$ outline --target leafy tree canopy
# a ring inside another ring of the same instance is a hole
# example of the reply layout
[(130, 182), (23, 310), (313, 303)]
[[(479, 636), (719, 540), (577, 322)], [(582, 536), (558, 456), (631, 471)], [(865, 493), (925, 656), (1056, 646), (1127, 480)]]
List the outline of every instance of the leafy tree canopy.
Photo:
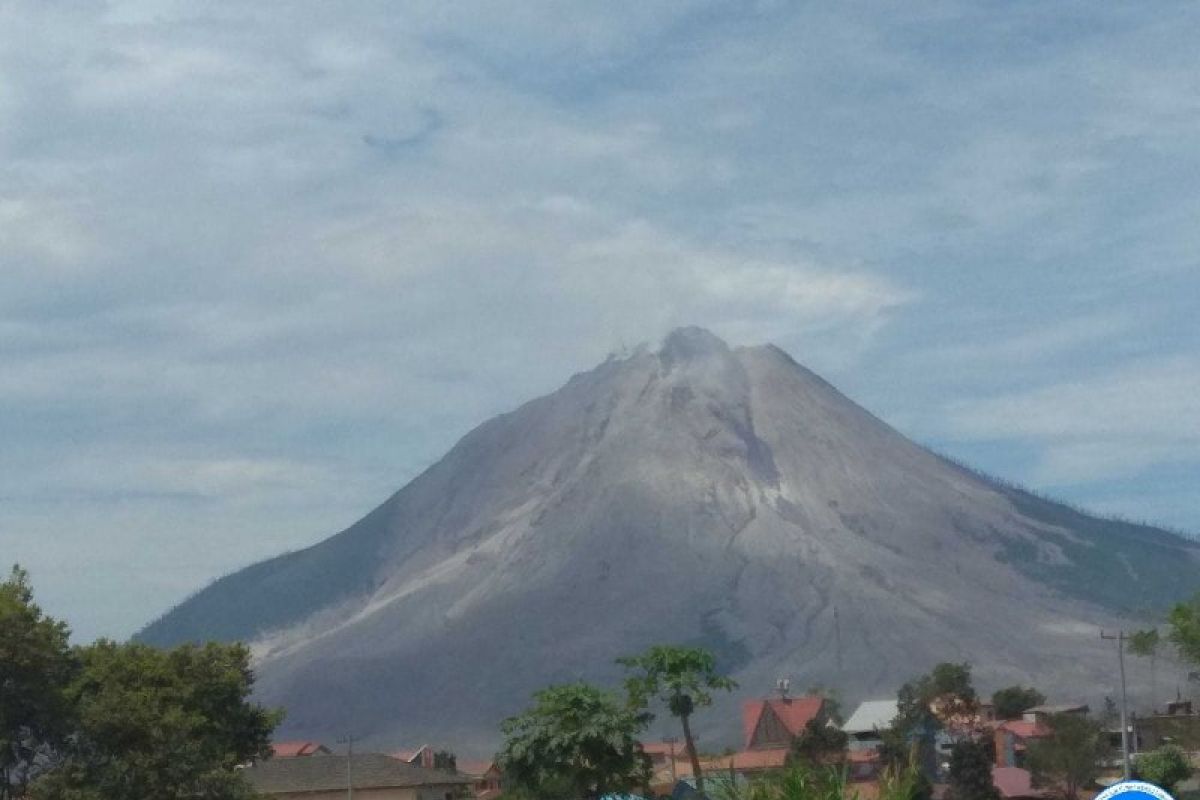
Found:
[(1169, 633), (1168, 638), (1177, 648), (1181, 656), (1192, 663), (1200, 664), (1200, 592), (1188, 600), (1178, 604), (1171, 610), (1168, 616)]
[(69, 630), (65, 624), (45, 615), (35, 603), (27, 572), (14, 565), (9, 577), (0, 584), (0, 798), (7, 798), (11, 791), (22, 787), (33, 774), (37, 765), (66, 735), (69, 717), (66, 688), (75, 671), (75, 662), (69, 648)]
[(1128, 640), (1128, 649), (1131, 654), (1142, 657), (1152, 657), (1156, 654), (1161, 641), (1159, 631), (1154, 628), (1136, 631), (1131, 634)]
[(457, 770), (457, 759), (455, 753), (443, 750), (435, 753), (433, 760), (433, 765), (435, 769), (443, 770), (453, 772)]
[(533, 706), (522, 714), (504, 721), (502, 729), (506, 741), (499, 758), (507, 779), (517, 794), (541, 797), (559, 796), (596, 797), (610, 793), (625, 793), (650, 781), (650, 763), (636, 739), (649, 720), (645, 714), (622, 704), (613, 696), (584, 682), (550, 687), (535, 693)]
[(1015, 719), (1019, 717), (1028, 709), (1045, 703), (1046, 696), (1034, 688), (1015, 685), (996, 691), (991, 697), (997, 719)]
[(914, 679), (903, 685), (898, 693), (898, 710), (897, 727), (907, 735), (919, 729), (938, 728), (956, 728), (974, 723), (978, 713), (979, 701), (972, 683), (970, 663), (938, 663), (928, 674)]
[(1138, 757), (1134, 766), (1137, 777), (1157, 785), (1172, 792), (1177, 785), (1191, 777), (1193, 770), (1187, 755), (1179, 746), (1167, 745), (1156, 750), (1142, 754)]
[(844, 759), (848, 743), (848, 735), (839, 728), (814, 718), (808, 722), (801, 734), (793, 739), (789, 760), (812, 765), (833, 765), (841, 763)]
[(1087, 717), (1071, 714), (1059, 714), (1049, 720), (1050, 735), (1030, 741), (1027, 753), (1030, 770), (1036, 785), (1055, 788), (1068, 800), (1076, 800), (1081, 789), (1091, 785), (1098, 774), (1098, 764), (1108, 748), (1099, 723)]
[(82, 668), (66, 691), (75, 713), (73, 729), (59, 766), (33, 785), (31, 795), (36, 800), (124, 800), (139, 797), (161, 800), (240, 800), (253, 794), (235, 766), (270, 754), (270, 736), (282, 715), (248, 702), (253, 681), (247, 648), (239, 644), (186, 645), (166, 652), (142, 644), (118, 644), (104, 640), (76, 651)]
[(987, 742), (970, 739), (962, 739), (954, 744), (950, 755), (948, 800), (1000, 800), (1000, 794), (993, 782), (992, 775), (993, 754)]

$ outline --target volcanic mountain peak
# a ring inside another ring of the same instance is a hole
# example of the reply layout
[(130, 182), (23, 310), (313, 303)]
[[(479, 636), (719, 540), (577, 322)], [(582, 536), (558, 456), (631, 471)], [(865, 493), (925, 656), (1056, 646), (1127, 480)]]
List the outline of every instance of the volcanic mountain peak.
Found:
[(615, 678), (613, 658), (658, 642), (679, 641), (708, 645), (750, 691), (766, 690), (779, 675), (839, 686), (850, 700), (884, 692), (940, 659), (970, 659), (985, 682), (1033, 682), (1047, 690), (1106, 685), (1092, 626), (1186, 594), (1196, 587), (1197, 545), (1154, 529), (1101, 520), (981, 477), (915, 445), (774, 347), (731, 348), (703, 328), (672, 331), (656, 354), (643, 350), (576, 376), (559, 390), (488, 421), (465, 436), (446, 456), (349, 529), (311, 548), (264, 562), (222, 579), (144, 630), (142, 639), (162, 643), (215, 636), (255, 641), (262, 699), (289, 706), (288, 733), (310, 737), (350, 728), (386, 739), (404, 729), (490, 748), (500, 718), (518, 709), (532, 690), (552, 681)]

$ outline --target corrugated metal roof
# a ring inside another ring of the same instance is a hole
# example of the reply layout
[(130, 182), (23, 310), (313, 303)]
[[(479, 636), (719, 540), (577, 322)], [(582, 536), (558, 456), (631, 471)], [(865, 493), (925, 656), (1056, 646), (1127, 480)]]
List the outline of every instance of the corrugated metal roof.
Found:
[(893, 698), (883, 700), (872, 700), (861, 702), (847, 721), (843, 724), (842, 729), (847, 734), (867, 733), (888, 728), (898, 715), (898, 702)]

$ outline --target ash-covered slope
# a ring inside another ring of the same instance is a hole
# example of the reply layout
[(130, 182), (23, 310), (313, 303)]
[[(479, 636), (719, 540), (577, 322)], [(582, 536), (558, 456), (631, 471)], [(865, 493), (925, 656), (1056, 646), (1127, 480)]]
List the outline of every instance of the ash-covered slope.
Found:
[[(211, 637), (254, 641), (262, 700), (288, 706), (287, 733), (322, 737), (349, 730), (381, 741), (436, 740), (482, 751), (495, 744), (499, 719), (522, 708), (532, 690), (553, 681), (613, 678), (612, 658), (658, 642), (703, 643), (715, 649), (749, 692), (762, 692), (779, 676), (839, 686), (849, 699), (894, 691), (900, 681), (942, 659), (971, 660), (983, 684), (1020, 681), (1077, 695), (1083, 687), (1108, 687), (1113, 676), (1095, 627), (1182, 596), (1199, 586), (1197, 545), (1156, 529), (1101, 520), (992, 482), (913, 444), (772, 346), (731, 349), (703, 329), (682, 329), (669, 336), (660, 351), (607, 362), (549, 395), (479, 426), (432, 467), (351, 528), (310, 549), (267, 561), (220, 580), (142, 631), (141, 640), (164, 644)], [(713, 745), (735, 733), (727, 702), (707, 717)]]

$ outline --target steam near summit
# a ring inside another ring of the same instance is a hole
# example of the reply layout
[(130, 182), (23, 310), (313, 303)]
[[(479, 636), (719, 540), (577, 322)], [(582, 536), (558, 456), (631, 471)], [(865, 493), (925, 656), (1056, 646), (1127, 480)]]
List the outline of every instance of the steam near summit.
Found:
[(286, 734), (321, 736), (349, 730), (377, 740), (444, 737), (484, 751), (492, 746), (496, 722), (519, 709), (531, 691), (553, 681), (610, 678), (614, 658), (662, 641), (700, 643), (714, 649), (747, 691), (762, 692), (785, 674), (796, 684), (837, 684), (850, 699), (893, 694), (898, 683), (942, 660), (971, 660), (982, 685), (1036, 681), (1043, 689), (1111, 683), (1111, 669), (1095, 628), (1168, 603), (1193, 589), (1200, 548), (1190, 541), (1150, 527), (1098, 519), (981, 476), (914, 444), (773, 346), (732, 348), (708, 331), (688, 327), (671, 333), (658, 350), (607, 361), (557, 390), (483, 424), (463, 437), (442, 459), (348, 529), (311, 548), (266, 561), (220, 580), (146, 628), (139, 638), (164, 645), (203, 637), (253, 641), (262, 700), (287, 706)]

